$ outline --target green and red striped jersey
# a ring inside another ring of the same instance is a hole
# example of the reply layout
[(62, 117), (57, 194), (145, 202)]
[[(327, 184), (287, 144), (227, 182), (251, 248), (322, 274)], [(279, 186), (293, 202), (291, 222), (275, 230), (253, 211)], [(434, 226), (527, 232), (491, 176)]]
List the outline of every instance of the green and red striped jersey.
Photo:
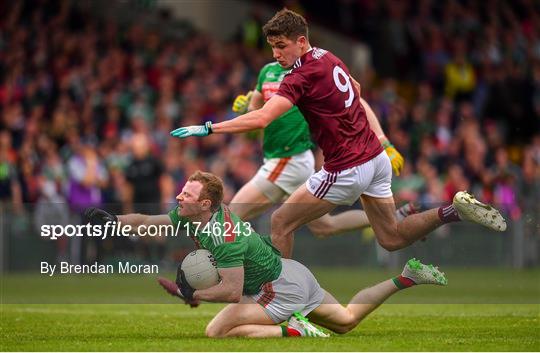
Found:
[(244, 267), (244, 294), (257, 294), (264, 283), (273, 281), (278, 278), (281, 272), (281, 254), (272, 244), (269, 236), (261, 236), (253, 230), (249, 222), (244, 222), (237, 216), (229, 211), (228, 206), (222, 205), (218, 211), (214, 213), (209, 222), (203, 225), (197, 222), (191, 222), (186, 218), (178, 216), (178, 206), (169, 212), (169, 217), (174, 226), (183, 228), (199, 248), (207, 249), (215, 258), (218, 268)]

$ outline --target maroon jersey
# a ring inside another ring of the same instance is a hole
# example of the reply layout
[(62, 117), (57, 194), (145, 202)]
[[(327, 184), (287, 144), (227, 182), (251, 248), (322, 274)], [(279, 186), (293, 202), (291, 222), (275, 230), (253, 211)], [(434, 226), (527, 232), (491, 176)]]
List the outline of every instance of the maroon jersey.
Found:
[(314, 139), (322, 150), (325, 158), (324, 169), (329, 172), (339, 171), (359, 165), (372, 159), (384, 150), (369, 125), (365, 111), (349, 76), (349, 70), (341, 60), (328, 51), (318, 48), (314, 48), (296, 61), (291, 71), (284, 77), (277, 94), (286, 98), (296, 105), (307, 120)]

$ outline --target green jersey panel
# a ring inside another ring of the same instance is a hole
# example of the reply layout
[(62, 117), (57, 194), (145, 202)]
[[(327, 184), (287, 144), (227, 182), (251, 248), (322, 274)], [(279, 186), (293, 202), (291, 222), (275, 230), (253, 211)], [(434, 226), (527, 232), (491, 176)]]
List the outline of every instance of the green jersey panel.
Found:
[[(264, 130), (263, 145), (264, 158), (278, 158), (289, 157), (303, 152), (313, 147), (314, 145), (311, 139), (310, 131), (307, 123), (298, 108), (295, 106), (268, 125)], [(256, 88), (262, 94), (264, 102), (268, 101), (278, 90), (280, 84), (288, 70), (284, 69), (276, 62), (265, 65), (260, 71)]]
[(178, 206), (169, 212), (169, 217), (174, 227), (183, 227), (198, 247), (206, 249), (212, 253), (216, 261), (218, 268), (244, 267), (244, 294), (254, 294), (258, 293), (262, 284), (278, 279), (282, 269), (280, 252), (272, 245), (269, 237), (260, 235), (253, 231), (249, 223), (244, 222), (228, 210), (223, 204), (218, 211), (214, 213), (209, 222), (203, 225), (188, 220), (178, 215)]

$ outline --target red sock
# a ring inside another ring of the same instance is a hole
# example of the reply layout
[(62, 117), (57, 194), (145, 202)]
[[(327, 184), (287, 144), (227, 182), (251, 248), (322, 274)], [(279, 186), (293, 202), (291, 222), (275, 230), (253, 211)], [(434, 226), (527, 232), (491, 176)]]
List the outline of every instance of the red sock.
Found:
[(443, 223), (447, 223), (460, 221), (459, 215), (458, 214), (453, 205), (447, 205), (449, 206), (444, 206), (439, 208), (438, 210), (438, 214), (440, 219)]
[(397, 287), (400, 289), (403, 289), (411, 287), (412, 286), (417, 284), (412, 280), (410, 278), (404, 277), (401, 275), (398, 276), (391, 279)]
[(281, 326), (282, 332), (282, 336), (285, 337), (290, 337), (301, 336), (301, 333), (297, 330), (296, 329), (285, 326)]

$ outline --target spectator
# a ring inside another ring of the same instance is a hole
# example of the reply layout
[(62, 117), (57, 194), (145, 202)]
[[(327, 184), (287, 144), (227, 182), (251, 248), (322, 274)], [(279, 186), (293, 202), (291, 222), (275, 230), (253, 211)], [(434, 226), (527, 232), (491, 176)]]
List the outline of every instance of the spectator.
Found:
[[(155, 204), (146, 211), (159, 214), (174, 199), (176, 192), (195, 169), (209, 170), (224, 178), (227, 199), (252, 176), (261, 157), (259, 143), (244, 136), (214, 136), (206, 140), (171, 141), (168, 134), (173, 126), (197, 124), (205, 120), (222, 121), (231, 117), (230, 105), (234, 96), (253, 88), (261, 66), (270, 59), (251, 22), (246, 28), (248, 46), (241, 42), (222, 42), (194, 29), (148, 28), (142, 23), (119, 23), (81, 12), (78, 1), (44, 1), (39, 7), (28, 1), (9, 2), (0, 16), (2, 31), (0, 42), (0, 193), (3, 204), (12, 204), (21, 209), (23, 203), (59, 197), (67, 199), (74, 213), (89, 205), (111, 202), (124, 209), (139, 204)], [(457, 188), (481, 192), (480, 198), (510, 205), (506, 210), (514, 219), (531, 217), (538, 183), (540, 159), (537, 132), (540, 126), (540, 55), (539, 6), (535, 2), (431, 1), (390, 1), (385, 3), (345, 1), (329, 4), (304, 0), (295, 0), (292, 5), (302, 7), (314, 22), (321, 16), (340, 27), (335, 17), (350, 17), (343, 9), (363, 14), (365, 21), (345, 21), (342, 29), (356, 39), (369, 40), (375, 60), (368, 79), (363, 83), (363, 94), (382, 121), (394, 145), (406, 156), (406, 172), (396, 180), (397, 189), (406, 190), (401, 197), (431, 205), (446, 200)]]
[(11, 135), (6, 131), (0, 131), (0, 204), (3, 206), (12, 206), (14, 210), (19, 212), (23, 209), (20, 183), (17, 178), (17, 174), (15, 166), (13, 162), (15, 153), (11, 148)]
[(456, 39), (454, 42), (454, 55), (452, 59), (445, 67), (445, 95), (458, 101), (471, 98), (474, 89), (476, 84), (476, 76), (473, 68), (466, 57), (467, 53), (466, 42), (462, 39)]
[[(70, 207), (74, 214), (73, 224), (79, 224), (81, 215), (85, 208), (93, 206), (101, 206), (102, 202), (102, 190), (106, 185), (108, 181), (108, 173), (104, 166), (99, 160), (94, 147), (88, 144), (81, 144), (75, 154), (68, 161), (68, 174), (69, 178), (68, 185), (67, 197)], [(71, 239), (70, 250), (72, 263), (91, 263), (101, 260), (103, 243), (98, 239), (91, 237), (75, 237)], [(96, 246), (94, 250), (88, 246), (92, 244)]]
[(147, 135), (139, 133), (132, 136), (131, 140), (132, 152), (132, 161), (127, 167), (125, 172), (127, 181), (130, 188), (131, 201), (133, 202), (133, 208), (135, 212), (146, 214), (156, 214), (160, 212), (161, 192), (161, 187), (163, 171), (163, 166), (160, 160), (154, 157), (151, 153), (150, 141)]

